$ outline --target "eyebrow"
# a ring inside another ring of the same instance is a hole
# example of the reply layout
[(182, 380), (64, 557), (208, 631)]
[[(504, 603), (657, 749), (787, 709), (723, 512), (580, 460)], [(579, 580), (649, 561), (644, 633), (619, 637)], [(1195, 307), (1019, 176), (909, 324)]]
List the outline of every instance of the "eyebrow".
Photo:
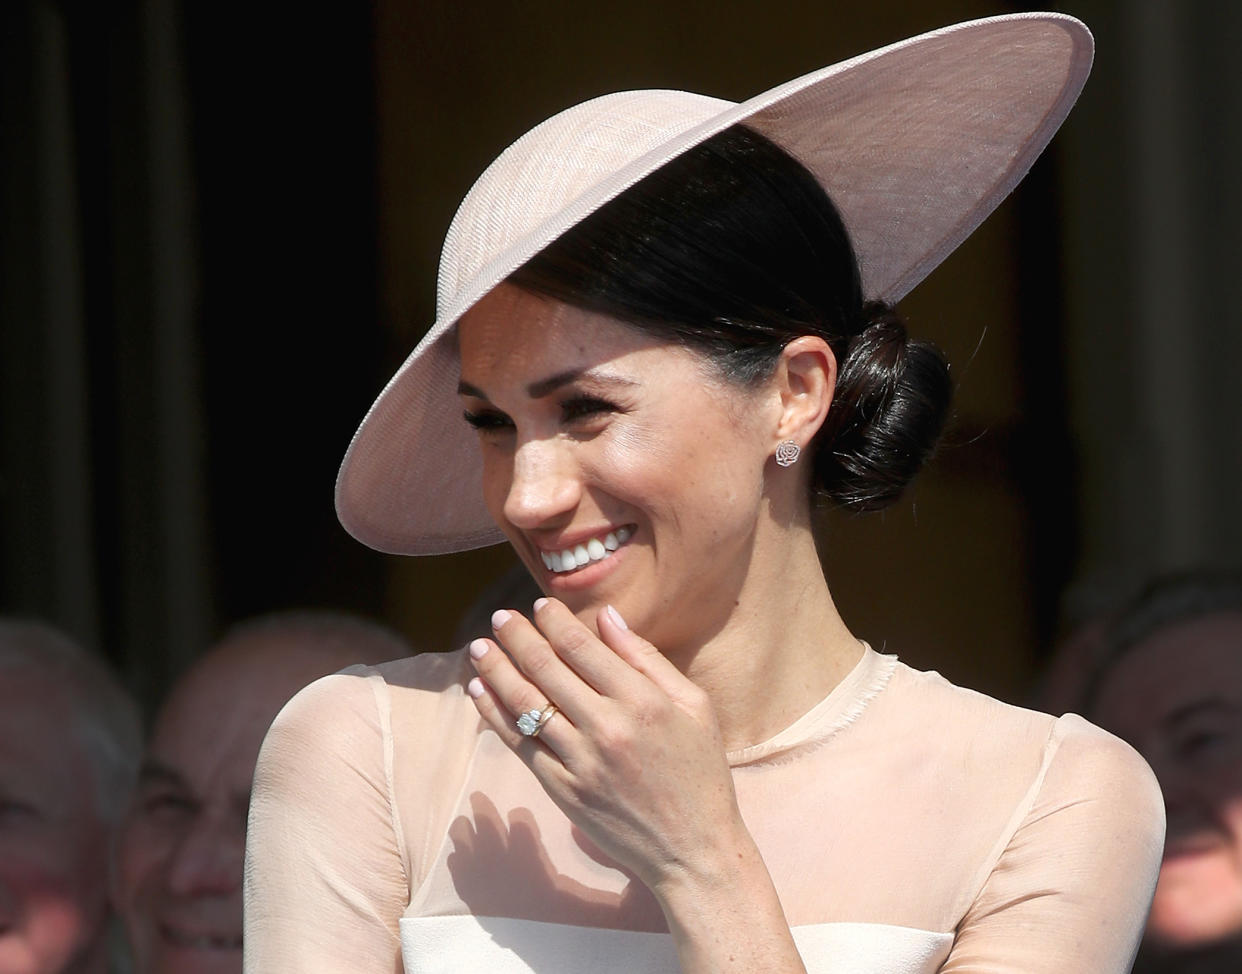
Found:
[(1190, 702), (1175, 709), (1166, 715), (1161, 722), (1168, 726), (1175, 725), (1205, 713), (1215, 713), (1234, 714), (1237, 710), (1236, 704), (1222, 698), (1212, 697)]
[[(529, 384), (526, 388), (528, 396), (535, 399), (543, 398), (558, 389), (577, 380), (584, 379), (617, 386), (632, 387), (638, 384), (634, 381), (619, 375), (598, 372), (590, 369), (569, 369)], [(491, 402), (489, 397), (480, 389), (462, 379), (458, 384), (458, 393)]]

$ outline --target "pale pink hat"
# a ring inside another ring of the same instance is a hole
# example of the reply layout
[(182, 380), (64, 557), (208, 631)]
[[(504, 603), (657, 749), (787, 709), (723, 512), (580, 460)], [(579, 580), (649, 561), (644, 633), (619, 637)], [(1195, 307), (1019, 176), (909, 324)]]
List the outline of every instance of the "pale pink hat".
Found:
[(739, 104), (680, 91), (632, 91), (603, 96), (565, 110), (527, 132), (493, 162), (466, 195), (449, 229), (439, 266), (436, 322), (372, 405), (345, 455), (336, 484), (336, 507), (343, 526), (361, 542), (385, 552), (437, 555), (504, 541), (483, 504), (477, 439), (464, 421), (456, 390), (460, 367), (450, 332), (460, 317), (485, 294), (559, 235), (648, 174), (711, 136), (740, 121), (765, 135), (800, 161), (825, 186), (853, 238), (866, 297), (895, 301), (905, 295), (969, 235), (1022, 178), (1068, 113), (1089, 73), (1094, 48), (1090, 32), (1077, 19), (1053, 13), (1022, 13), (969, 22), (915, 37), (803, 76)]

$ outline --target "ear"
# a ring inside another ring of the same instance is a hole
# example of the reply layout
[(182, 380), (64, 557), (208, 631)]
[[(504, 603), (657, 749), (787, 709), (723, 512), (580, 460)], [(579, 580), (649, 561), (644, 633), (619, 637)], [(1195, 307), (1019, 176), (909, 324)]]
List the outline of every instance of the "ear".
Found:
[(833, 398), (837, 376), (837, 360), (830, 346), (819, 336), (802, 336), (787, 344), (781, 354), (774, 377), (781, 402), (781, 411), (775, 433), (775, 442), (792, 440), (805, 449), (823, 424)]

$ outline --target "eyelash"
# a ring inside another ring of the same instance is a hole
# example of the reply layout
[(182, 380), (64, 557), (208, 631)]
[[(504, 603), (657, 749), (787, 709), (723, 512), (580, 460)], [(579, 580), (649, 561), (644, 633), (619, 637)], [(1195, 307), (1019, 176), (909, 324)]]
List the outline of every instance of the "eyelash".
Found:
[(609, 402), (592, 396), (581, 396), (564, 401), (561, 405), (563, 419), (568, 422), (601, 413), (616, 411), (616, 406)]
[(463, 413), (464, 418), (468, 424), (478, 431), (483, 432), (491, 432), (512, 426), (510, 420), (499, 412), (489, 411), (474, 413), (468, 410)]
[[(579, 396), (561, 402), (562, 422), (569, 423), (602, 413), (617, 411), (617, 407), (608, 401), (590, 396)], [(465, 421), (479, 432), (486, 433), (496, 432), (512, 428), (512, 421), (500, 411), (487, 410), (476, 413), (466, 410), (463, 414)]]

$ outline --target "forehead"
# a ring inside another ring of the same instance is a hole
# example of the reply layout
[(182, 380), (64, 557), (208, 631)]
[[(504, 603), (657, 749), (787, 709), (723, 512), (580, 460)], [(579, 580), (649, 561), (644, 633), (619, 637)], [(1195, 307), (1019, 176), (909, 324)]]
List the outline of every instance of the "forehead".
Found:
[(0, 788), (37, 788), (40, 792), (76, 794), (87, 780), (86, 774), (87, 760), (82, 732), (68, 705), (63, 692), (43, 679), (0, 671)]
[(1134, 718), (1156, 718), (1198, 700), (1211, 697), (1242, 702), (1242, 612), (1223, 612), (1179, 623), (1156, 632), (1131, 648), (1113, 667), (1101, 687), (1099, 701), (1101, 714), (1127, 714)]
[(232, 787), (242, 783), (248, 786), (262, 741), (270, 724), (286, 700), (312, 676), (302, 680), (300, 674), (293, 675), (240, 653), (207, 660), (192, 670), (179, 682), (160, 710), (152, 734), (148, 753), (156, 762), (177, 772), (197, 788), (207, 790), (213, 782)]
[(684, 368), (688, 358), (698, 361), (698, 355), (605, 314), (582, 309), (502, 282), (461, 318), (457, 328), (462, 377), (467, 383), (476, 378), (510, 376), (528, 381), (535, 373), (553, 373), (571, 369), (584, 369), (637, 352), (646, 352), (645, 360), (658, 366), (662, 363), (674, 368)]

